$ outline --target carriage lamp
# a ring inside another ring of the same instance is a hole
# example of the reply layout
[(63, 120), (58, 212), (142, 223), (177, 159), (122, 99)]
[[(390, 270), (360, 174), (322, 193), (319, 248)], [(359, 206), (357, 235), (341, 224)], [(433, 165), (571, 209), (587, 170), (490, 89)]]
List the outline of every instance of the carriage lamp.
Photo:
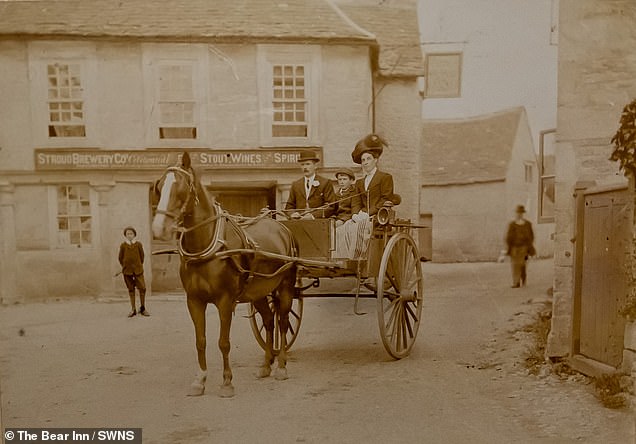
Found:
[(387, 201), (378, 211), (376, 215), (376, 220), (379, 225), (386, 225), (393, 222), (395, 218), (395, 212), (392, 207), (393, 207), (393, 203), (391, 201)]

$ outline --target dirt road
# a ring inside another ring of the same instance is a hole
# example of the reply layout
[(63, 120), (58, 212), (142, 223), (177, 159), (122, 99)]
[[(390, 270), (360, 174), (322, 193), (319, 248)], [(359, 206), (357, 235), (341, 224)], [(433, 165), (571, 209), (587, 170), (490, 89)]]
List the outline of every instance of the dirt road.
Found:
[(529, 340), (516, 331), (541, 307), (551, 283), (551, 261), (543, 260), (530, 263), (530, 286), (520, 289), (509, 289), (508, 264), (424, 264), (427, 291), (423, 324), (411, 357), (398, 361), (391, 360), (379, 340), (374, 300), (362, 300), (365, 317), (352, 314), (353, 299), (306, 299), (300, 335), (291, 352), (288, 381), (258, 380), (254, 376), (262, 357), (240, 305), (233, 324), (231, 357), (237, 396), (224, 400), (215, 395), (221, 380), (220, 355), (216, 346), (218, 322), (215, 307), (208, 308), (208, 339), (209, 375), (205, 396), (194, 398), (184, 396), (196, 370), (193, 329), (182, 299), (156, 296), (148, 302), (152, 317), (126, 319), (126, 302), (66, 301), (2, 307), (0, 318), (2, 421), (3, 427), (143, 427), (143, 443), (362, 443), (634, 443), (634, 423), (631, 411), (606, 409), (594, 398), (592, 388), (573, 378), (562, 380), (555, 376), (539, 377), (528, 375), (522, 364), (522, 354)]

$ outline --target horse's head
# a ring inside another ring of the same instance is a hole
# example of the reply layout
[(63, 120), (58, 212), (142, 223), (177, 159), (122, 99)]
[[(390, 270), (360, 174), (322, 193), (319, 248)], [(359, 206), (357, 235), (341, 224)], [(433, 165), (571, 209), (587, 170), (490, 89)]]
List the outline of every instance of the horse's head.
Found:
[(175, 227), (182, 222), (184, 215), (191, 211), (192, 207), (197, 199), (194, 174), (191, 165), (191, 160), (187, 152), (183, 154), (181, 164), (176, 166), (169, 167), (163, 175), (155, 184), (154, 191), (158, 198), (158, 203), (152, 225), (153, 234), (157, 238), (164, 240), (169, 240)]

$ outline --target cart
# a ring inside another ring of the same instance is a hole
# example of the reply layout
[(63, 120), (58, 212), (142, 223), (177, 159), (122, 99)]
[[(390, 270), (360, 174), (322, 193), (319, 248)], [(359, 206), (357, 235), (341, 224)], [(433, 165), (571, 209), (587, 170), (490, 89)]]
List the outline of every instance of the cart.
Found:
[[(369, 246), (363, 257), (354, 260), (334, 258), (336, 235), (335, 219), (293, 220), (282, 221), (292, 232), (298, 243), (299, 253), (297, 258), (287, 258), (297, 264), (297, 276), (296, 293), (289, 318), (289, 327), (286, 339), (286, 351), (293, 345), (299, 333), (302, 321), (304, 297), (355, 297), (354, 312), (358, 315), (358, 299), (363, 298), (376, 298), (377, 317), (380, 336), (386, 350), (395, 360), (408, 356), (415, 342), (421, 320), (423, 301), (423, 277), (421, 264), (425, 259), (420, 256), (417, 245), (411, 235), (413, 229), (425, 227), (412, 224), (409, 220), (396, 219), (394, 210), (388, 206), (382, 208), (374, 218)], [(355, 292), (331, 293), (320, 292), (320, 280), (353, 277), (357, 280)], [(250, 323), (257, 342), (265, 349), (265, 330), (262, 319), (254, 307), (249, 305)], [(270, 296), (270, 306), (275, 314), (274, 353), (280, 351), (281, 342), (276, 303)]]

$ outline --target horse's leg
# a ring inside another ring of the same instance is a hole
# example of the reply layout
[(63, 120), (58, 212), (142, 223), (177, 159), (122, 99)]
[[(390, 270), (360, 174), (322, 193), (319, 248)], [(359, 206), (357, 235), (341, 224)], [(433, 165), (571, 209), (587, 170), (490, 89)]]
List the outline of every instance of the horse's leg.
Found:
[(198, 362), (199, 366), (199, 371), (191, 385), (188, 396), (199, 396), (203, 394), (205, 389), (205, 384), (207, 376), (206, 349), (206, 320), (205, 315), (207, 304), (199, 300), (188, 298), (187, 303), (188, 310), (195, 328), (195, 336)]
[(278, 355), (278, 366), (274, 377), (278, 380), (284, 380), (288, 378), (286, 366), (287, 360), (287, 350), (286, 337), (289, 326), (289, 314), (291, 310), (293, 300), (295, 293), (295, 276), (285, 278), (277, 290), (279, 301), (279, 311), (278, 309), (280, 336), (281, 336), (280, 351)]
[(234, 306), (234, 302), (230, 296), (227, 295), (221, 298), (217, 305), (220, 321), (220, 331), (218, 345), (223, 357), (223, 383), (220, 388), (219, 397), (234, 397), (234, 388), (232, 384), (232, 373), (229, 361), (230, 343), (230, 332)]
[(254, 306), (261, 316), (266, 332), (266, 347), (264, 361), (257, 373), (257, 378), (262, 378), (270, 376), (271, 372), (271, 365), (274, 361), (273, 342), (273, 335), (274, 323), (273, 314), (268, 303), (267, 298), (262, 298), (254, 302)]

